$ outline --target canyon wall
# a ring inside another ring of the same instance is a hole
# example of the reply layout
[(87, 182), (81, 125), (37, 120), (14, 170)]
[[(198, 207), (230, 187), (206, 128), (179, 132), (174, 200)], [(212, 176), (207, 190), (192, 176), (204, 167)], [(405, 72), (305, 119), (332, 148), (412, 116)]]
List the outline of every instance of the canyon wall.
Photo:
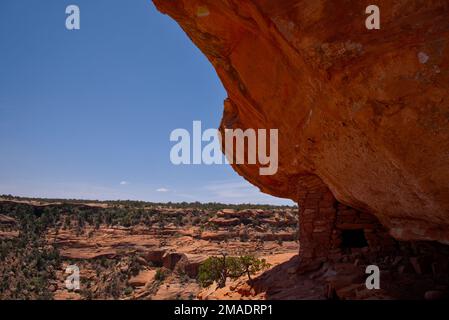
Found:
[(279, 129), (279, 171), (273, 176), (259, 176), (259, 165), (233, 165), (237, 172), (266, 193), (295, 200), (304, 205), (307, 194), (314, 194), (317, 188), (324, 194), (329, 191), (341, 204), (375, 215), (394, 238), (402, 240), (435, 240), (449, 244), (449, 56), (448, 52), (449, 22), (449, 3), (445, 0), (375, 0), (375, 4), (380, 8), (381, 30), (366, 30), (366, 7), (374, 1), (294, 0), (152, 0), (159, 10), (175, 19), (190, 38), (210, 60), (228, 93), (221, 128), (254, 128)]

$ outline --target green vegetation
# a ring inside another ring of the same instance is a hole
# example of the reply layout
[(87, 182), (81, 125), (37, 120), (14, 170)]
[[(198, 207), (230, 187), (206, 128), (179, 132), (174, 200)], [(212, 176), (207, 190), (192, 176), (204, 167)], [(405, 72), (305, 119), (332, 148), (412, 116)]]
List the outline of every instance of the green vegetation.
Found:
[(44, 234), (49, 227), (53, 226), (57, 223), (57, 219), (50, 210), (44, 209), (37, 213), (30, 206), (18, 205), (11, 209), (14, 213), (19, 225), (19, 237), (7, 240), (2, 240), (0, 247), (0, 299), (51, 299), (53, 295), (52, 288), (49, 284), (53, 282), (56, 278), (56, 270), (60, 269), (61, 262), (57, 248), (47, 244), (44, 239)]
[(167, 276), (167, 271), (165, 269), (161, 268), (157, 269), (155, 276), (155, 280), (158, 281), (164, 281)]
[[(78, 293), (84, 299), (122, 298), (131, 294), (131, 287), (128, 282), (131, 277), (137, 275), (142, 268), (141, 261), (136, 255), (123, 253), (111, 258), (104, 257), (87, 261), (72, 261), (68, 259), (62, 260), (59, 255), (58, 238), (61, 234), (75, 234), (82, 237), (94, 237), (101, 227), (129, 227), (138, 225), (150, 228), (156, 234), (164, 235), (165, 227), (197, 226), (196, 236), (206, 229), (221, 230), (226, 227), (232, 233), (234, 226), (223, 227), (209, 221), (217, 216), (217, 211), (227, 208), (238, 210), (249, 209), (273, 210), (287, 207), (245, 205), (203, 204), (198, 203), (164, 204), (130, 201), (109, 201), (105, 202), (73, 200), (58, 200), (18, 198), (11, 196), (0, 196), (0, 214), (5, 216), (0, 224), (0, 231), (8, 235), (0, 241), (0, 299), (51, 299), (56, 291), (61, 289), (61, 279), (57, 279), (56, 272), (63, 269), (62, 263), (76, 264), (82, 269), (94, 276), (90, 278), (84, 278)], [(227, 278), (235, 279), (246, 275), (250, 280), (255, 273), (268, 267), (266, 262), (251, 256), (229, 257), (211, 257), (201, 265), (198, 280), (205, 287), (216, 281), (220, 287), (225, 286)], [(245, 229), (236, 238), (240, 237), (240, 241), (248, 241), (253, 225), (259, 228), (258, 232), (262, 233), (270, 228), (277, 230), (277, 226), (272, 226), (256, 214), (242, 219)], [(154, 290), (171, 274), (167, 269), (161, 268), (157, 270)], [(180, 283), (189, 283), (189, 277), (185, 274), (179, 273)], [(167, 245), (165, 237), (160, 237), (160, 248)], [(295, 211), (286, 211), (290, 219)]]
[(94, 299), (118, 299), (132, 294), (132, 288), (128, 282), (131, 277), (137, 275), (143, 267), (138, 261), (137, 255), (133, 254), (121, 255), (114, 258), (109, 258), (103, 257), (90, 260), (72, 260), (66, 261), (70, 264), (77, 264), (80, 269), (89, 274), (96, 275), (93, 277), (82, 278), (79, 294), (85, 299), (89, 300)]
[(229, 257), (223, 254), (221, 257), (211, 257), (201, 264), (199, 269), (198, 282), (204, 287), (210, 286), (213, 282), (217, 282), (218, 287), (225, 287), (227, 278), (236, 279), (246, 274), (251, 281), (251, 276), (262, 270), (267, 269), (270, 265), (263, 259), (259, 259), (253, 256), (248, 255), (237, 257)]
[[(225, 208), (231, 208), (236, 210), (253, 209), (261, 209), (270, 210), (284, 208), (294, 208), (285, 206), (278, 207), (274, 206), (252, 205), (228, 205), (217, 203), (202, 204), (198, 202), (177, 204), (171, 203), (164, 204), (132, 201), (109, 201), (103, 202), (89, 201), (89, 205), (79, 200), (70, 200), (13, 198), (17, 201), (29, 201), (40, 202), (45, 201), (45, 205), (33, 205), (26, 203), (0, 201), (0, 214), (5, 214), (17, 218), (20, 214), (23, 219), (23, 212), (27, 211), (29, 216), (43, 217), (36, 226), (32, 225), (28, 228), (46, 229), (51, 228), (55, 230), (74, 228), (78, 237), (86, 232), (86, 226), (91, 226), (94, 231), (91, 231), (90, 236), (103, 225), (129, 227), (141, 224), (147, 227), (157, 227), (161, 229), (172, 223), (176, 226), (181, 227), (187, 225), (200, 225), (212, 230), (218, 230), (218, 225), (209, 222), (216, 212)], [(241, 221), (247, 225), (260, 225), (259, 217)], [(241, 240), (247, 242), (248, 238), (245, 233)], [(0, 196), (0, 198), (11, 198), (8, 196)]]

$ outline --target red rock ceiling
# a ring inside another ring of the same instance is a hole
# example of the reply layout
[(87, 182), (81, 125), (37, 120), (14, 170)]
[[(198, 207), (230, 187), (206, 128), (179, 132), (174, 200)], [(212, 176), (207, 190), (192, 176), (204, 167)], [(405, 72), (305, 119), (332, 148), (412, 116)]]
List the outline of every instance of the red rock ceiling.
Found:
[(428, 0), (376, 1), (381, 13), (381, 30), (367, 30), (365, 25), (367, 1), (301, 0), (270, 1), (264, 0), (153, 0), (159, 10), (175, 19), (211, 62), (228, 93), (221, 128), (279, 128), (279, 172), (273, 176), (260, 176), (257, 166), (234, 166), (235, 170), (266, 193), (296, 200), (305, 176), (316, 175), (325, 183), (340, 202), (375, 214), (397, 239), (436, 240), (449, 244), (449, 47), (449, 2)]

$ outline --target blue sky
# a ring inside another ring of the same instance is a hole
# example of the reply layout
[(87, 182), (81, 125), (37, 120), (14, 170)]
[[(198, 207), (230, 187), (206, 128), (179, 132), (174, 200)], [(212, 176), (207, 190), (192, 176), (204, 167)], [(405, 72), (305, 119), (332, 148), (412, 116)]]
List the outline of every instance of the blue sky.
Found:
[[(26, 0), (0, 0), (0, 193), (28, 196), (97, 199), (132, 199), (152, 201), (216, 201), (228, 203), (252, 202), (257, 203), (293, 204), (289, 201), (264, 195), (240, 177), (227, 165), (195, 165), (173, 166), (168, 155), (173, 144), (169, 139), (170, 132), (177, 128), (191, 129), (193, 120), (201, 120), (204, 128), (218, 128), (226, 94), (212, 66), (173, 20), (157, 12), (150, 0)], [(65, 8), (70, 4), (78, 5), (81, 12), (81, 30), (69, 31), (65, 28)]]

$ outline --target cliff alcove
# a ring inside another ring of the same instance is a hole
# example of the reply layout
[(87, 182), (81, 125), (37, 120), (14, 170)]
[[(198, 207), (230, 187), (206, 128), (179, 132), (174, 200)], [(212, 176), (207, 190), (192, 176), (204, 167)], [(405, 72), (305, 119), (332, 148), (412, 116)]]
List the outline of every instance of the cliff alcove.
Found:
[[(275, 128), (279, 130), (279, 170), (274, 176), (260, 176), (257, 165), (232, 165), (237, 172), (264, 192), (298, 202), (300, 209), (300, 259), (304, 266), (316, 267), (327, 260), (341, 257), (341, 246), (349, 234), (363, 233), (368, 245), (365, 254), (394, 252), (398, 256), (422, 246), (435, 248), (435, 252), (441, 252), (441, 244), (449, 245), (449, 55), (448, 50), (449, 28), (449, 2), (439, 0), (377, 1), (382, 21), (380, 30), (367, 30), (365, 8), (372, 3), (358, 2), (289, 0), (283, 1), (251, 0), (152, 0), (159, 10), (175, 19), (194, 43), (200, 48), (213, 65), (227, 92), (221, 128)], [(444, 259), (435, 259), (434, 264), (445, 265)]]

